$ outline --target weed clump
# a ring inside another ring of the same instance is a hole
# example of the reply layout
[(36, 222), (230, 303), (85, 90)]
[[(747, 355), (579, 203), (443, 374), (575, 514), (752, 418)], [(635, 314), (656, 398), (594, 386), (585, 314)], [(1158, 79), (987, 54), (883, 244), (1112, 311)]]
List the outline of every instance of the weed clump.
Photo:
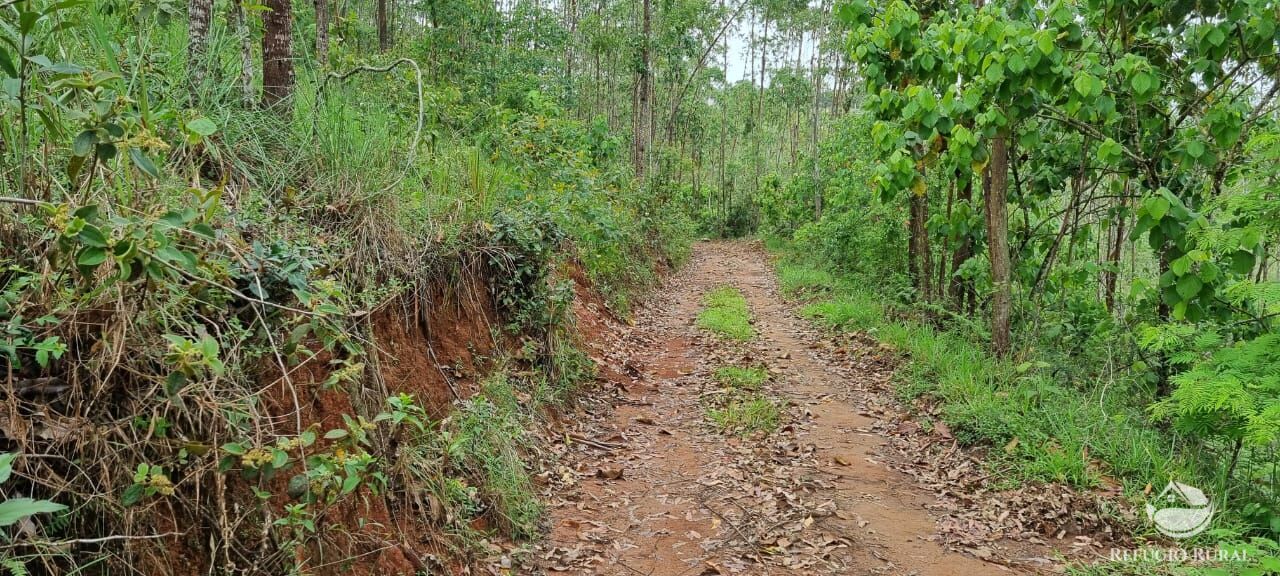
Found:
[(709, 409), (706, 415), (720, 433), (735, 433), (742, 436), (748, 436), (758, 433), (770, 434), (776, 430), (781, 419), (781, 412), (777, 404), (762, 395), (750, 395), (729, 400), (722, 406)]
[(729, 286), (722, 286), (710, 292), (704, 299), (705, 308), (697, 317), (697, 325), (701, 328), (707, 330), (727, 339), (745, 341), (754, 338), (755, 332), (750, 323), (750, 313), (746, 300), (738, 290)]
[(716, 381), (722, 385), (731, 389), (741, 391), (758, 391), (769, 376), (763, 367), (746, 367), (727, 365), (717, 369), (713, 375)]

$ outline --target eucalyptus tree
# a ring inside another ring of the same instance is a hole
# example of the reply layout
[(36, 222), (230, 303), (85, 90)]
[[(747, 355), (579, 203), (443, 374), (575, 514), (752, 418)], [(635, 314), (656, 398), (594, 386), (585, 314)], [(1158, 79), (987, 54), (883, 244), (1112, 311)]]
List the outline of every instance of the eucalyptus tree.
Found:
[(293, 20), (291, 0), (265, 0), (266, 11), (263, 16), (262, 64), (263, 106), (267, 108), (277, 107), (281, 102), (289, 99), (293, 91), (295, 79), (292, 44), (292, 26)]

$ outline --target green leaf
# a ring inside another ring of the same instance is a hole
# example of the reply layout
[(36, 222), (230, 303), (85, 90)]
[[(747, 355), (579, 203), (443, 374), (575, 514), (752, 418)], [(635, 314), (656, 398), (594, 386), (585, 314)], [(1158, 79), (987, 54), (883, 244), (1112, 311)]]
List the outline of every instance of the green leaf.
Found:
[(348, 431), (343, 429), (334, 429), (325, 433), (324, 437), (325, 439), (334, 440), (344, 438), (348, 435)]
[[(24, 35), (28, 35), (34, 28), (40, 17), (40, 14), (35, 12), (22, 12), (19, 17), (19, 29)], [(41, 56), (38, 55), (30, 58), (34, 59)]]
[(154, 179), (158, 179), (160, 175), (159, 170), (155, 164), (149, 159), (141, 149), (131, 147), (129, 150), (129, 155), (135, 165), (143, 172)]
[(282, 469), (288, 462), (288, 453), (282, 450), (276, 449), (273, 452), (272, 466), (277, 469)]
[(81, 243), (91, 247), (104, 248), (108, 246), (108, 241), (104, 233), (98, 228), (91, 224), (85, 224), (77, 236)]
[(1074, 77), (1073, 86), (1078, 93), (1083, 97), (1088, 97), (1101, 93), (1101, 83), (1098, 79), (1087, 72), (1081, 72)]
[(86, 157), (92, 153), (94, 145), (98, 142), (97, 134), (94, 131), (86, 130), (79, 133), (73, 142), (73, 155), (77, 157)]
[(14, 64), (14, 62), (11, 56), (1, 44), (0, 47), (0, 69), (11, 78), (17, 78), (19, 74)]
[(229, 454), (240, 456), (244, 455), (246, 451), (245, 447), (239, 443), (227, 443), (222, 446), (221, 450)]
[(130, 507), (138, 503), (144, 497), (144, 487), (138, 484), (131, 484), (123, 493), (121, 499), (122, 506), (126, 507)]
[(11, 475), (12, 471), (12, 463), (18, 455), (17, 453), (5, 453), (0, 455), (0, 484), (7, 482)]
[(217, 125), (206, 117), (199, 117), (186, 123), (186, 129), (195, 134), (205, 137), (211, 136), (218, 131)]
[(1176, 290), (1179, 296), (1186, 300), (1191, 300), (1199, 293), (1203, 286), (1203, 283), (1199, 277), (1194, 275), (1181, 276), (1176, 285)]
[(1144, 95), (1154, 87), (1155, 79), (1153, 76), (1146, 72), (1139, 72), (1131, 78), (1131, 85), (1136, 93), (1140, 95)]
[(65, 510), (66, 506), (45, 500), (37, 500), (30, 498), (12, 498), (0, 503), (0, 527), (10, 526), (22, 519), (39, 513), (51, 513)]
[(1043, 31), (1037, 34), (1036, 43), (1040, 52), (1047, 56), (1051, 54), (1056, 48), (1054, 36), (1050, 31)]
[(1204, 155), (1205, 151), (1206, 151), (1205, 146), (1200, 140), (1192, 140), (1186, 144), (1186, 153), (1193, 158), (1199, 158)]
[(1004, 68), (1001, 63), (993, 61), (987, 67), (984, 72), (987, 80), (993, 83), (998, 83), (1004, 79)]
[(1213, 282), (1220, 276), (1221, 272), (1218, 266), (1212, 262), (1206, 262), (1201, 265), (1199, 272), (1199, 276), (1206, 282)]
[(1099, 161), (1103, 164), (1111, 164), (1113, 160), (1118, 159), (1122, 154), (1122, 146), (1111, 138), (1108, 138), (1099, 145), (1097, 152)]
[(82, 267), (91, 268), (99, 265), (106, 261), (107, 257), (106, 251), (103, 247), (90, 246), (81, 251), (77, 259), (77, 265)]
[(352, 475), (345, 478), (342, 485), (342, 494), (349, 494), (355, 490), (359, 486), (360, 478), (358, 475)]
[(1226, 36), (1220, 26), (1212, 26), (1208, 31), (1205, 38), (1210, 44), (1216, 47), (1220, 46), (1226, 41)]
[(1191, 265), (1190, 259), (1185, 256), (1173, 260), (1170, 264), (1170, 270), (1174, 272), (1177, 276), (1184, 276), (1189, 272)]
[(1170, 205), (1167, 199), (1158, 196), (1149, 198), (1144, 201), (1144, 206), (1148, 215), (1150, 215), (1153, 220), (1157, 222), (1163, 218), (1169, 211)]
[(1242, 250), (1234, 252), (1231, 256), (1231, 262), (1230, 267), (1233, 272), (1239, 274), (1248, 274), (1254, 269), (1256, 262), (1253, 252)]

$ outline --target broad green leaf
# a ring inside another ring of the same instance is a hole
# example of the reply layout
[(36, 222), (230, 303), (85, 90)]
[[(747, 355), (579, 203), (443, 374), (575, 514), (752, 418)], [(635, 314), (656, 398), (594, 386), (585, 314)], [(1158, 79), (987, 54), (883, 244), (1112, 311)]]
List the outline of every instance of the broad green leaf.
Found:
[(1087, 72), (1080, 72), (1075, 77), (1073, 81), (1073, 87), (1080, 95), (1086, 98), (1097, 94), (1101, 92), (1101, 82), (1096, 78)]
[(1187, 143), (1186, 150), (1187, 154), (1193, 158), (1199, 158), (1205, 154), (1205, 145), (1198, 140), (1193, 140)]
[(160, 175), (159, 170), (155, 164), (147, 157), (143, 151), (137, 148), (129, 147), (129, 155), (135, 165), (143, 172), (154, 179), (158, 179)]
[(14, 61), (8, 51), (4, 47), (3, 45), (0, 45), (0, 71), (2, 71), (11, 78), (17, 78), (19, 74), (15, 66)]
[(94, 146), (98, 140), (96, 133), (90, 130), (85, 130), (76, 136), (73, 143), (73, 155), (77, 157), (87, 157), (93, 150)]
[(107, 257), (106, 251), (101, 247), (90, 246), (81, 251), (77, 259), (77, 265), (83, 267), (95, 267), (106, 261)]
[(10, 478), (12, 471), (12, 462), (17, 458), (18, 454), (16, 453), (5, 453), (0, 455), (0, 484), (2, 484)]
[(1036, 40), (1038, 49), (1046, 56), (1051, 54), (1056, 49), (1055, 40), (1051, 32), (1047, 31), (1041, 31), (1037, 36)]
[(33, 498), (11, 498), (0, 503), (0, 527), (10, 526), (27, 517), (42, 513), (51, 513), (65, 510), (66, 506), (49, 501), (31, 499)]
[(186, 127), (189, 131), (204, 137), (210, 136), (217, 132), (218, 128), (212, 121), (205, 117), (200, 117), (187, 122)]
[(1170, 205), (1167, 199), (1157, 196), (1149, 198), (1144, 201), (1144, 205), (1146, 212), (1155, 222), (1159, 222), (1168, 212)]
[(1253, 252), (1242, 250), (1234, 252), (1231, 256), (1231, 271), (1237, 274), (1248, 274), (1254, 269), (1256, 262)]
[(1144, 95), (1154, 87), (1155, 80), (1153, 76), (1146, 72), (1138, 72), (1131, 78), (1131, 84), (1135, 92), (1140, 95)]
[(1191, 300), (1199, 293), (1203, 286), (1203, 283), (1199, 277), (1194, 275), (1181, 276), (1176, 285), (1176, 292), (1185, 300)]
[(81, 243), (91, 247), (104, 248), (108, 246), (108, 241), (102, 230), (91, 224), (85, 224), (77, 236)]

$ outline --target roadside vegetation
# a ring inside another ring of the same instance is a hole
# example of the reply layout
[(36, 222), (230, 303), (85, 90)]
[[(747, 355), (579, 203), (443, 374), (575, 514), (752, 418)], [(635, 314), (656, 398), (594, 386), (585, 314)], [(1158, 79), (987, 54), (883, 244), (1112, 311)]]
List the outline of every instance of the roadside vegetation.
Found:
[[(270, 574), (335, 573), (356, 558), (369, 573), (438, 572), (491, 554), (493, 540), (529, 541), (543, 531), (536, 454), (547, 412), (566, 408), (593, 373), (570, 313), (577, 294), (593, 290), (621, 317), (665, 268), (678, 265), (688, 248), (688, 220), (671, 203), (674, 188), (669, 178), (637, 178), (650, 154), (633, 157), (631, 140), (618, 132), (633, 110), (607, 109), (613, 98), (579, 99), (576, 85), (597, 86), (604, 67), (589, 75), (565, 60), (566, 46), (588, 46), (586, 34), (544, 35), (570, 29), (558, 13), (531, 4), (363, 2), (65, 2), (22, 0), (0, 3), (0, 373), (5, 383), (1, 509), (10, 527), (0, 558), (9, 571), (66, 574), (89, 570), (127, 574), (211, 573), (246, 565)], [(610, 61), (609, 74), (630, 84), (635, 73)], [(401, 529), (430, 537), (405, 541)], [(670, 53), (654, 65), (687, 59)]]
[[(1280, 540), (1280, 458), (1276, 453), (1280, 392), (1276, 386), (1275, 247), (1276, 71), (1268, 56), (1276, 49), (1275, 11), (1241, 2), (1181, 9), (1119, 2), (943, 4), (852, 2), (836, 10), (864, 84), (849, 111), (833, 110), (813, 155), (755, 195), (761, 232), (781, 255), (780, 282), (813, 320), (833, 330), (862, 331), (903, 356), (895, 387), (904, 403), (933, 405), (958, 441), (985, 451), (996, 483), (1063, 482), (1086, 490), (1122, 486), (1124, 498), (1138, 511), (1171, 479), (1196, 485), (1212, 495), (1218, 510), (1212, 529), (1184, 545), (1256, 545), (1261, 557)], [(1253, 574), (1269, 570), (1256, 562), (1177, 567), (1178, 573)], [(1136, 535), (1161, 539), (1143, 517)], [(1143, 569), (1117, 564), (1104, 572)]]
[[(959, 442), (986, 452), (995, 483), (1059, 482), (1084, 490), (1115, 487), (1136, 507), (1172, 479), (1196, 484), (1215, 498), (1215, 527), (1190, 543), (1248, 543), (1262, 554), (1280, 542), (1280, 115), (1280, 15), (1273, 1), (907, 2), (902, 0), (794, 1), (272, 0), (0, 1), (0, 491), (0, 564), (11, 572), (169, 574), (235, 566), (276, 574), (441, 572), (477, 561), (499, 540), (519, 546), (542, 533), (537, 477), (540, 432), (592, 379), (592, 363), (574, 316), (586, 310), (625, 317), (665, 270), (681, 265), (692, 237), (763, 236), (782, 257), (780, 284), (819, 325), (868, 334), (903, 356), (895, 387), (904, 404), (929, 403)], [(713, 378), (730, 393), (706, 415), (720, 431), (750, 435), (777, 427), (781, 407), (761, 394), (769, 375), (752, 366), (721, 366)], [(696, 325), (732, 345), (757, 337), (743, 294), (726, 285), (709, 293)], [(1266, 565), (1228, 564), (1202, 573), (1255, 574)]]

